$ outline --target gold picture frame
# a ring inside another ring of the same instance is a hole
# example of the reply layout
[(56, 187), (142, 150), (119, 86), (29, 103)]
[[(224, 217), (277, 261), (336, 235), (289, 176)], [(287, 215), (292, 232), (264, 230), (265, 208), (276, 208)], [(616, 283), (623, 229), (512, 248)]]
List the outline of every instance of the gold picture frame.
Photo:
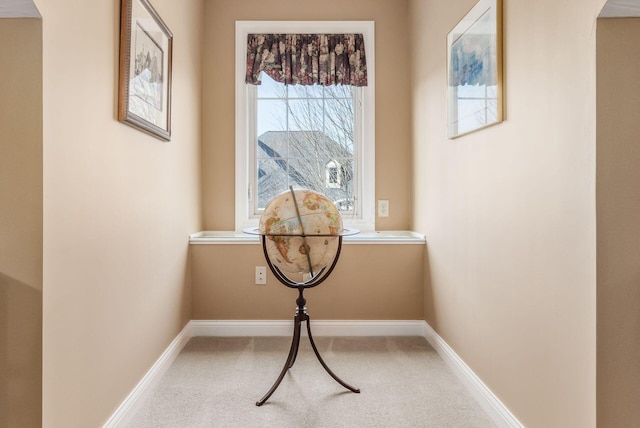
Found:
[(164, 141), (171, 141), (171, 90), (172, 68), (172, 49), (173, 35), (148, 0), (121, 0), (119, 83), (118, 120), (154, 136)]
[(447, 38), (447, 102), (448, 138), (455, 138), (498, 123), (503, 121), (502, 21), (502, 0), (480, 0), (451, 31)]

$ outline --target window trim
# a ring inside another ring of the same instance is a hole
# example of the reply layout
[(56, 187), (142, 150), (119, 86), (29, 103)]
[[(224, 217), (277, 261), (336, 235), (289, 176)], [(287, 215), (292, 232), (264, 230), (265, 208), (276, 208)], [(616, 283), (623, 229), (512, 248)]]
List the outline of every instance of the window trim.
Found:
[(246, 47), (247, 35), (251, 33), (362, 33), (364, 37), (367, 59), (368, 86), (362, 88), (363, 124), (357, 132), (362, 132), (361, 140), (362, 148), (358, 161), (362, 169), (359, 183), (362, 202), (360, 219), (344, 219), (345, 226), (356, 228), (364, 232), (375, 230), (375, 60), (374, 21), (236, 21), (236, 30), (235, 111), (236, 146), (235, 203), (235, 227), (238, 232), (245, 228), (257, 226), (258, 219), (251, 218), (249, 205), (250, 175), (249, 155), (251, 130), (248, 129), (248, 118), (255, 115), (255, 106), (247, 104), (247, 86), (245, 82)]

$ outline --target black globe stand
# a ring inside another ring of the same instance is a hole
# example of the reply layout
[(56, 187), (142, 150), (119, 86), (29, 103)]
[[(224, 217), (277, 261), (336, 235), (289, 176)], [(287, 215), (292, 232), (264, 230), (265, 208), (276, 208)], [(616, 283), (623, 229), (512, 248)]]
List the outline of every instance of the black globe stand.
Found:
[[(299, 347), (301, 332), (301, 326), (302, 322), (306, 322), (306, 327), (310, 343), (315, 354), (322, 366), (332, 378), (345, 388), (355, 393), (360, 393), (360, 390), (348, 384), (339, 378), (327, 365), (322, 358), (314, 342), (311, 330), (310, 318), (306, 310), (306, 300), (303, 294), (305, 289), (317, 286), (327, 278), (334, 268), (337, 263), (340, 253), (342, 245), (342, 236), (337, 236), (338, 240), (338, 247), (333, 261), (329, 268), (324, 268), (315, 275), (312, 271), (308, 280), (301, 282), (294, 282), (281, 272), (279, 268), (271, 263), (267, 250), (266, 242), (267, 236), (263, 234), (261, 237), (263, 249), (268, 266), (276, 278), (282, 283), (288, 287), (298, 289), (299, 294), (296, 300), (297, 307), (294, 317), (294, 325), (293, 336), (288, 356), (283, 368), (280, 374), (271, 388), (260, 400), (256, 402), (256, 406), (261, 406), (268, 400), (278, 387), (283, 379), (286, 373), (295, 363)], [(305, 238), (305, 235), (297, 235)], [(310, 235), (310, 237), (318, 235)]]

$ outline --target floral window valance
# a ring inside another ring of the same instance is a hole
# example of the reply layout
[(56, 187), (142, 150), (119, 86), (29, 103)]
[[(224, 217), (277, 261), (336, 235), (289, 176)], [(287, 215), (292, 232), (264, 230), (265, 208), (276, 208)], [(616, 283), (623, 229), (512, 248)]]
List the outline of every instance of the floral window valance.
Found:
[(293, 85), (332, 85), (341, 84), (359, 86), (367, 86), (367, 70), (363, 34), (249, 34), (247, 44), (246, 83), (256, 85), (260, 84), (259, 76), (262, 71), (278, 82)]

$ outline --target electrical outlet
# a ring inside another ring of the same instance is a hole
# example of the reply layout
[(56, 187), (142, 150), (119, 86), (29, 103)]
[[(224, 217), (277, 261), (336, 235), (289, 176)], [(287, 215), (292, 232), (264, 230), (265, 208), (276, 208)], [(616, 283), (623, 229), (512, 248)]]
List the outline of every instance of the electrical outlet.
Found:
[(381, 217), (388, 217), (389, 215), (389, 200), (378, 200), (378, 216)]
[(262, 285), (266, 284), (266, 267), (264, 267), (256, 266), (255, 271), (255, 284), (258, 285)]

